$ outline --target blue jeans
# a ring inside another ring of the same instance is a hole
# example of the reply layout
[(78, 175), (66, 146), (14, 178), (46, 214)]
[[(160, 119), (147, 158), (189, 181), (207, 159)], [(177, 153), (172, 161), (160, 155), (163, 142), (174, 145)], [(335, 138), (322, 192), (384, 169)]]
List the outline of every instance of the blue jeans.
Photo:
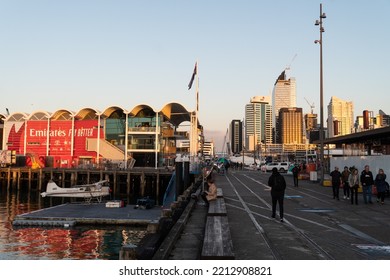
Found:
[(372, 203), (372, 185), (367, 185), (363, 186), (363, 196), (364, 202), (365, 204), (370, 203)]

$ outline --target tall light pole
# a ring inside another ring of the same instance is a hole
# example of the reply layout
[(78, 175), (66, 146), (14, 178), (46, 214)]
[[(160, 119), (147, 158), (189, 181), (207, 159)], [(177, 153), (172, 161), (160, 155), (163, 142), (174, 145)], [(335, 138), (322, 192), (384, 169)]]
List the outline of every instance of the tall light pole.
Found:
[(320, 181), (322, 185), (324, 181), (324, 133), (323, 112), (323, 57), (322, 53), (323, 43), (322, 33), (324, 32), (324, 29), (322, 25), (323, 23), (323, 19), (327, 18), (326, 17), (326, 14), (322, 12), (322, 2), (320, 5), (320, 13), (319, 20), (316, 20), (315, 25), (320, 27), (319, 28), (320, 34), (320, 38), (319, 40), (315, 40), (315, 43), (320, 45), (320, 132), (320, 162), (321, 170)]

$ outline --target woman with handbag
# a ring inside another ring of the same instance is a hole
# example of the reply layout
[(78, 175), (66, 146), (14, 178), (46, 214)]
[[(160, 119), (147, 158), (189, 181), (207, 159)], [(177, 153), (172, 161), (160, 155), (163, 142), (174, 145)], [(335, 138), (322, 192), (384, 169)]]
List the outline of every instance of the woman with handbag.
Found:
[(349, 177), (349, 183), (351, 194), (351, 204), (354, 204), (354, 200), (355, 200), (355, 204), (358, 205), (358, 189), (360, 184), (360, 180), (359, 176), (358, 169), (355, 168), (351, 173)]

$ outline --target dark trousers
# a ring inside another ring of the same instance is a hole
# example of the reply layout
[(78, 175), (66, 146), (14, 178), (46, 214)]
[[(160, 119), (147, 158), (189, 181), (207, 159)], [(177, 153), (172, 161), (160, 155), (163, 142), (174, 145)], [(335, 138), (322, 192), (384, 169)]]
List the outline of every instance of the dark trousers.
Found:
[(383, 203), (384, 203), (385, 193), (386, 192), (377, 192), (377, 198), (379, 202), (379, 200)]
[(348, 182), (344, 182), (343, 188), (344, 196), (350, 197), (350, 187)]
[(363, 197), (365, 204), (370, 203), (372, 203), (372, 185), (365, 185), (367, 186), (363, 186)]
[(339, 199), (339, 193), (340, 183), (335, 184), (334, 183), (332, 184), (333, 196), (334, 200), (335, 198)]
[(296, 187), (298, 187), (298, 175), (293, 175), (294, 185)]
[(352, 187), (350, 188), (351, 194), (351, 204), (354, 204), (354, 200), (356, 205), (358, 204), (358, 188), (354, 187)]
[(283, 205), (284, 195), (277, 195), (272, 196), (272, 216), (274, 219), (276, 212), (276, 208), (277, 202), (279, 205), (279, 215), (281, 219), (283, 219), (284, 209)]

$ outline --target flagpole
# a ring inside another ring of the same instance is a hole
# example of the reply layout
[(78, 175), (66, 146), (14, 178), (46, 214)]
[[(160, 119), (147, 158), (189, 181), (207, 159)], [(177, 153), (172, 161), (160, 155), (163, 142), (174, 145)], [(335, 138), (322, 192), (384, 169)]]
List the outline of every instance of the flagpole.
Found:
[(198, 145), (198, 124), (199, 102), (199, 85), (198, 66), (198, 59), (195, 64), (194, 70), (189, 84), (188, 89), (190, 90), (193, 84), (195, 78), (196, 88), (195, 87), (196, 92), (196, 106), (195, 110), (191, 112), (191, 125), (190, 146), (190, 155), (192, 158), (192, 162), (196, 162), (195, 161), (197, 155)]
[(198, 146), (198, 123), (199, 105), (199, 62), (197, 59), (196, 63), (197, 67), (196, 84), (196, 106), (195, 125), (195, 144), (196, 142), (195, 151), (195, 156), (197, 156)]

